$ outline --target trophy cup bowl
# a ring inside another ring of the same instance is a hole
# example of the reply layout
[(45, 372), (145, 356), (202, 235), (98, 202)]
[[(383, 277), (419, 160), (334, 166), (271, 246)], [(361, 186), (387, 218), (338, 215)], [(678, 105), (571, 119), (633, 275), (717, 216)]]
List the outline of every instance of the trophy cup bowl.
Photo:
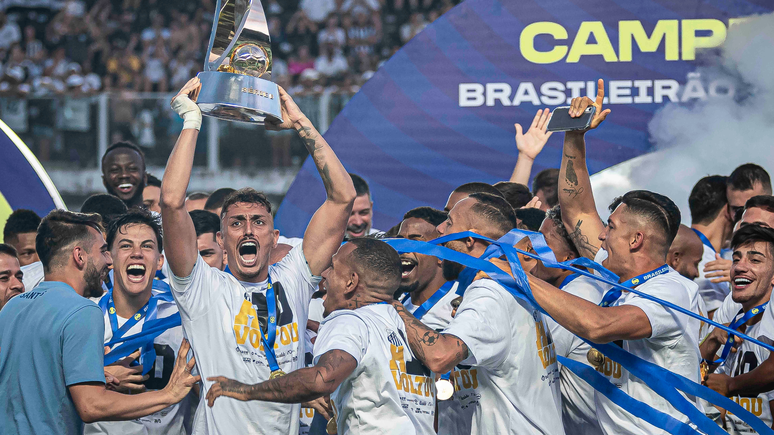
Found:
[(278, 86), (270, 81), (272, 60), (269, 31), (265, 15), (259, 0), (218, 0), (216, 7), (217, 13), (214, 22), (203, 72), (197, 74), (201, 82), (201, 88), (197, 102), (203, 114), (225, 120), (263, 124), (267, 118), (282, 123), (281, 106)]

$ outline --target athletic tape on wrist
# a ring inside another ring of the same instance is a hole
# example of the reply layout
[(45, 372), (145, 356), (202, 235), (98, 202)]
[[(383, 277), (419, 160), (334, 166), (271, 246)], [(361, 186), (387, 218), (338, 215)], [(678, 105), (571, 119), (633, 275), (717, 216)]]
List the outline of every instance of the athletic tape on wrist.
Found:
[(171, 108), (184, 120), (183, 129), (195, 128), (197, 130), (201, 130), (202, 119), (202, 115), (198, 106), (186, 95), (179, 95), (171, 102)]

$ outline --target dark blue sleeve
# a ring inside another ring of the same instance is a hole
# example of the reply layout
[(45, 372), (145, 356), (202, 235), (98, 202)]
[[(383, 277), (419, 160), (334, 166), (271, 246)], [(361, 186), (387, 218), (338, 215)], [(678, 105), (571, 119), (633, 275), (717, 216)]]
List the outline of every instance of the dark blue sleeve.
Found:
[(102, 312), (98, 306), (91, 304), (80, 309), (74, 313), (67, 319), (63, 328), (62, 345), (62, 353), (64, 378), (67, 386), (89, 382), (105, 382), (104, 369), (104, 322)]

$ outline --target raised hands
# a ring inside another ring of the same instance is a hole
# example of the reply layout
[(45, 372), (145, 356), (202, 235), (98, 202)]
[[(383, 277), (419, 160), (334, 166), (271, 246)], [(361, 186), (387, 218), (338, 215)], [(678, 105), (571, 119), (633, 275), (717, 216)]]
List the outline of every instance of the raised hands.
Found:
[(609, 109), (602, 110), (602, 106), (604, 98), (604, 83), (603, 79), (599, 79), (597, 83), (598, 85), (598, 92), (595, 100), (593, 100), (587, 96), (572, 98), (570, 106), (569, 115), (574, 118), (581, 116), (588, 106), (594, 106), (596, 109), (595, 113), (588, 130), (594, 129), (602, 123), (610, 112), (612, 111)]
[(520, 155), (533, 160), (537, 157), (550, 137), (552, 132), (546, 132), (550, 113), (550, 109), (540, 109), (536, 114), (529, 129), (526, 133), (523, 133), (521, 124), (516, 123), (514, 126), (516, 131), (515, 140)]
[(302, 120), (305, 116), (301, 111), (290, 95), (280, 86), (278, 86), (279, 92), (279, 96), (281, 103), (281, 110), (283, 122), (279, 124), (278, 120), (274, 120), (267, 118), (265, 122), (265, 128), (268, 130), (278, 130), (295, 129), (294, 125)]
[(190, 349), (190, 345), (187, 339), (183, 339), (182, 343), (177, 355), (174, 369), (167, 384), (164, 389), (171, 399), (173, 403), (178, 403), (186, 396), (194, 385), (201, 380), (201, 376), (194, 376), (190, 373), (195, 365), (195, 358), (193, 357), (186, 363), (186, 359)]

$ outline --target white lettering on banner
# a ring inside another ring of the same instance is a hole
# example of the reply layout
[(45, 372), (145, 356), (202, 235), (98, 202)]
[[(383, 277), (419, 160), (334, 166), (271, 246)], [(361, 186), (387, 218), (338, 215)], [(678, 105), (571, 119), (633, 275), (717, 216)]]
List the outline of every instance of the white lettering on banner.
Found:
[[(617, 43), (618, 53), (610, 38), (610, 32), (615, 35), (615, 29), (606, 29), (601, 21), (585, 21), (580, 23), (573, 37), (563, 25), (553, 22), (535, 22), (525, 26), (520, 35), (520, 52), (527, 61), (537, 64), (549, 64), (559, 62), (563, 60), (567, 63), (578, 63), (583, 56), (600, 56), (607, 62), (632, 62), (635, 45), (639, 53), (656, 53), (663, 42), (663, 56), (666, 61), (695, 60), (696, 48), (708, 48), (720, 46), (725, 40), (728, 28), (724, 22), (716, 19), (685, 19), (683, 20), (658, 20), (649, 35), (640, 20), (619, 20), (617, 29), (618, 39)], [(552, 48), (542, 51), (537, 50), (535, 42), (538, 38)], [(728, 26), (743, 22), (745, 18), (730, 18)]]
[[(597, 86), (596, 81), (569, 81), (564, 83), (556, 81), (549, 81), (538, 84), (530, 82), (521, 82), (517, 85), (508, 83), (459, 83), (459, 107), (504, 106), (518, 106), (527, 103), (537, 106), (557, 106), (569, 104), (572, 98), (578, 97), (584, 94), (592, 98), (596, 96)], [(671, 102), (703, 101), (709, 98), (730, 98), (734, 96), (735, 90), (734, 83), (726, 79), (716, 79), (706, 84), (702, 81), (699, 73), (688, 73), (685, 85), (681, 85), (676, 79), (666, 79), (610, 80), (606, 82), (607, 90), (604, 104), (645, 104)]]

